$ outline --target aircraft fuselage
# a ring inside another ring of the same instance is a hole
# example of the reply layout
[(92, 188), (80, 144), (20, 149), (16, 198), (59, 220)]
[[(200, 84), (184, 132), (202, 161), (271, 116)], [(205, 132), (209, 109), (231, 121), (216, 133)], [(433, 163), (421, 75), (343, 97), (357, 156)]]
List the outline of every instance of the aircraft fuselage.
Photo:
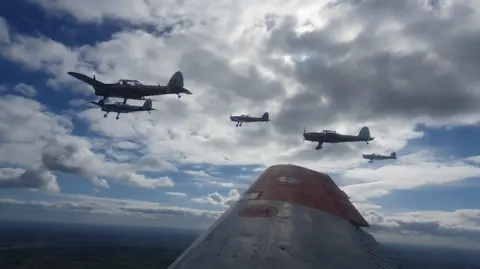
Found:
[(235, 116), (231, 116), (230, 119), (231, 121), (236, 122), (263, 122), (263, 121), (267, 122), (269, 120), (265, 120), (259, 117), (251, 117)]
[(176, 94), (180, 98), (180, 94), (193, 94), (183, 86), (183, 74), (178, 70), (170, 79), (166, 86), (156, 85), (144, 85), (135, 80), (127, 80), (123, 79), (116, 83), (103, 83), (95, 79), (95, 77), (91, 78), (83, 74), (76, 72), (66, 72), (71, 76), (88, 84), (93, 87), (95, 91), (95, 95), (104, 97), (104, 100), (109, 97), (113, 97), (122, 98), (126, 101), (128, 99), (144, 100), (146, 96), (162, 95), (171, 94)]
[(321, 149), (323, 143), (331, 143), (354, 142), (366, 142), (368, 145), (368, 142), (374, 140), (374, 138), (370, 136), (370, 132), (368, 127), (363, 127), (360, 131), (358, 135), (348, 135), (340, 134), (334, 131), (323, 130), (325, 131), (320, 133), (318, 132), (308, 132), (308, 133), (304, 131), (303, 136), (305, 140), (313, 142), (318, 142), (317, 150)]
[(352, 142), (364, 142), (371, 141), (374, 139), (372, 138), (365, 138), (354, 135), (331, 134), (328, 134), (312, 132), (310, 133), (304, 133), (304, 136), (305, 140), (313, 142), (331, 143)]
[(270, 113), (266, 112), (260, 117), (253, 117), (246, 115), (234, 116), (230, 116), (230, 120), (237, 123), (237, 127), (242, 125), (243, 122), (264, 122), (268, 123), (270, 121), (269, 114)]
[(151, 100), (148, 99), (143, 106), (137, 106), (119, 103), (113, 104), (104, 104), (103, 101), (97, 102), (89, 102), (95, 105), (100, 107), (102, 111), (106, 112), (106, 114), (104, 114), (104, 117), (107, 117), (108, 113), (113, 112), (117, 113), (116, 119), (118, 120), (121, 113), (127, 113), (145, 111), (150, 113), (151, 110), (154, 110), (151, 105)]
[(368, 159), (379, 160), (396, 159), (396, 158), (391, 156), (377, 155), (371, 155), (366, 154), (362, 155), (364, 157), (362, 158)]
[(97, 105), (101, 107), (102, 111), (109, 112), (123, 113), (127, 113), (141, 111), (148, 111), (153, 109), (151, 108), (146, 108), (142, 106), (132, 106), (127, 104), (123, 105), (109, 104), (108, 104), (101, 106), (102, 105)]
[(134, 85), (136, 86), (128, 85), (106, 84), (101, 87), (94, 87), (95, 95), (99, 96), (108, 97), (113, 97), (130, 99), (139, 100), (144, 100), (148, 96), (162, 95), (171, 94), (175, 94), (179, 95), (180, 93), (191, 94), (190, 92), (182, 87), (170, 86), (146, 85)]

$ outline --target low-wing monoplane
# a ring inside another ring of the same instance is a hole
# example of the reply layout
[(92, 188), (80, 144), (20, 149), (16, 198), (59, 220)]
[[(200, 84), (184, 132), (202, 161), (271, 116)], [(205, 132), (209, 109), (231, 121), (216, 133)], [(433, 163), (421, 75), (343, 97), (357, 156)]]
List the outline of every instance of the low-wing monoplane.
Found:
[(94, 104), (100, 107), (102, 111), (105, 111), (104, 117), (107, 117), (109, 112), (112, 112), (117, 113), (116, 119), (118, 120), (121, 113), (128, 113), (146, 111), (150, 113), (151, 110), (155, 110), (152, 106), (152, 100), (150, 99), (146, 99), (144, 104), (142, 106), (132, 105), (126, 104), (121, 102), (117, 102), (113, 104), (106, 104), (101, 102), (97, 102), (91, 101), (90, 103)]
[(234, 116), (230, 115), (230, 120), (234, 122), (237, 122), (236, 126), (242, 126), (242, 123), (245, 122), (264, 122), (268, 123), (270, 121), (268, 112), (266, 112), (261, 116), (263, 117), (253, 117), (245, 114), (237, 116)]
[(182, 96), (179, 94), (192, 94), (190, 91), (184, 88), (184, 80), (183, 75), (179, 70), (173, 74), (166, 86), (156, 85), (143, 85), (138, 80), (122, 79), (115, 83), (104, 83), (96, 80), (95, 76), (91, 78), (83, 74), (75, 72), (66, 72), (71, 76), (84, 82), (92, 86), (95, 91), (95, 95), (104, 97), (100, 102), (104, 103), (107, 98), (111, 97), (124, 98), (124, 105), (128, 99), (141, 100), (145, 100), (145, 97), (150, 96), (172, 94), (177, 94), (179, 99)]
[(368, 145), (368, 142), (374, 140), (374, 138), (370, 136), (369, 128), (365, 126), (365, 127), (361, 128), (360, 132), (356, 135), (350, 135), (340, 134), (335, 131), (328, 130), (324, 130), (321, 132), (308, 132), (308, 133), (304, 130), (303, 136), (305, 140), (313, 142), (318, 142), (317, 150), (321, 149), (323, 143), (330, 143), (353, 142), (366, 142)]
[(382, 160), (397, 159), (396, 153), (394, 152), (393, 152), (389, 155), (385, 155), (375, 154), (364, 154), (362, 155), (364, 159), (369, 159), (369, 163), (371, 163), (375, 160)]

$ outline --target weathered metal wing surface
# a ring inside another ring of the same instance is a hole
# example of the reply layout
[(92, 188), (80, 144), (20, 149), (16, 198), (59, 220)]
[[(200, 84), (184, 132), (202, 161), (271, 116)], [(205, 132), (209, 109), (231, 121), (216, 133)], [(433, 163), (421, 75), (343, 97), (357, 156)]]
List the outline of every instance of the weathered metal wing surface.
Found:
[(358, 227), (369, 225), (350, 202), (347, 195), (341, 191), (328, 175), (294, 165), (277, 165), (267, 168), (245, 193), (204, 233), (171, 265), (168, 269), (284, 269), (297, 269), (398, 268), (395, 264), (385, 255), (373, 237)]

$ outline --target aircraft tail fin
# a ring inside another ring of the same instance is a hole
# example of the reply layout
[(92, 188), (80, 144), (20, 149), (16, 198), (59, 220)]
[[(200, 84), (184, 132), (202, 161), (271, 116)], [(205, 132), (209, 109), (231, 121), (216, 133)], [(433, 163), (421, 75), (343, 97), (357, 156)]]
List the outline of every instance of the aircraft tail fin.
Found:
[(371, 138), (370, 133), (370, 131), (368, 127), (364, 126), (365, 127), (361, 128), (360, 132), (358, 133), (358, 137), (362, 138), (369, 139)]
[(264, 121), (270, 121), (269, 114), (270, 113), (266, 112), (262, 115), (261, 119)]
[(178, 71), (174, 73), (170, 79), (167, 86), (170, 87), (176, 87), (183, 88), (184, 86), (184, 81), (183, 74), (179, 71)]
[(150, 99), (146, 99), (143, 105), (143, 108), (146, 109), (151, 109), (152, 107), (152, 100)]
[(389, 155), (393, 158), (396, 159), (397, 157), (396, 152), (393, 152)]

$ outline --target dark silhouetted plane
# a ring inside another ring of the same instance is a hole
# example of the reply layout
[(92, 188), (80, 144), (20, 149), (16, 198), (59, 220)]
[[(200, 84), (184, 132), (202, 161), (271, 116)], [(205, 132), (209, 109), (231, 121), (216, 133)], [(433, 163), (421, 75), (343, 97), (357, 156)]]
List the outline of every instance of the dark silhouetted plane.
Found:
[(303, 136), (305, 140), (313, 142), (317, 142), (319, 143), (315, 150), (321, 149), (323, 143), (331, 143), (354, 142), (365, 142), (367, 143), (375, 139), (370, 136), (369, 128), (365, 126), (360, 131), (358, 135), (350, 135), (340, 134), (335, 131), (327, 130), (323, 130), (321, 133), (317, 132), (308, 132), (308, 133), (304, 130)]
[(395, 152), (393, 152), (389, 155), (371, 154), (366, 154), (362, 155), (364, 159), (368, 159), (370, 160), (369, 163), (372, 163), (374, 159), (375, 160), (384, 160), (393, 159), (397, 159), (397, 156)]
[(75, 72), (66, 72), (70, 75), (92, 86), (95, 91), (95, 95), (104, 97), (100, 102), (104, 102), (107, 98), (111, 97), (124, 98), (124, 105), (128, 99), (143, 100), (148, 96), (172, 94), (177, 94), (179, 99), (182, 96), (179, 94), (192, 94), (190, 91), (184, 88), (184, 80), (181, 72), (177, 71), (170, 79), (167, 86), (155, 85), (144, 85), (136, 80), (132, 80), (122, 79), (115, 83), (103, 83), (95, 79), (95, 76), (91, 78), (83, 74)]
[(152, 100), (150, 99), (146, 99), (144, 104), (142, 105), (144, 106), (138, 106), (126, 104), (121, 102), (117, 102), (113, 104), (106, 104), (103, 102), (89, 102), (102, 108), (101, 109), (101, 110), (106, 112), (103, 117), (107, 117), (109, 112), (113, 112), (117, 113), (116, 119), (118, 120), (121, 113), (128, 113), (146, 111), (150, 113), (151, 110), (155, 110), (152, 106)]
[(268, 123), (270, 121), (268, 112), (266, 112), (261, 116), (263, 117), (252, 117), (248, 115), (242, 114), (244, 115), (234, 116), (230, 115), (230, 120), (234, 122), (237, 122), (236, 126), (242, 126), (242, 123), (245, 122), (264, 122)]

